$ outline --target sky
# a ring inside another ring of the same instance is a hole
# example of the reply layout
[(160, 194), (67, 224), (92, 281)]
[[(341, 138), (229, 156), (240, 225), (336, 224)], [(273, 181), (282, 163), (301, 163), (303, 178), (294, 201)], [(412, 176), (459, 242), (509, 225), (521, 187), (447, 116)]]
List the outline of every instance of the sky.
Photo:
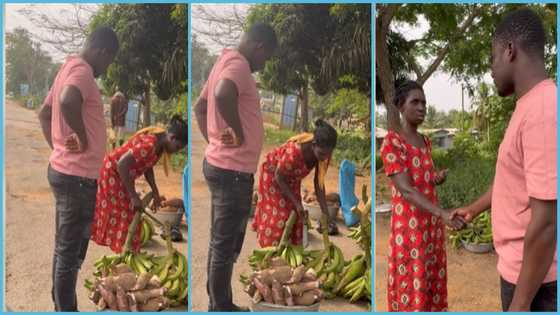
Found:
[[(434, 106), (439, 110), (447, 111), (461, 108), (461, 85), (447, 74), (440, 71), (438, 71), (429, 78), (424, 87), (428, 103)], [(17, 11), (25, 7), (33, 7), (42, 12), (49, 13), (56, 17), (64, 17), (64, 10), (72, 10), (72, 4), (6, 4), (5, 17), (5, 27), (8, 32), (17, 27), (23, 27), (29, 30), (33, 34), (39, 34), (43, 36), (49, 36), (48, 32), (35, 26), (24, 16)], [(192, 26), (194, 35), (196, 29), (212, 29), (211, 25), (197, 18), (197, 7), (203, 6), (208, 10), (216, 12), (220, 15), (232, 15), (234, 6), (239, 12), (243, 13), (247, 11), (251, 4), (193, 4), (192, 17)], [(407, 39), (416, 38), (421, 36), (427, 31), (428, 26), (425, 20), (421, 19), (419, 23), (413, 27), (406, 25), (398, 25), (393, 27), (404, 33)], [(206, 38), (198, 36), (198, 39), (214, 54), (218, 54), (223, 48)], [(54, 49), (54, 48), (47, 45), (42, 48), (47, 51), (53, 56), (56, 61), (62, 61), (65, 56)], [(470, 109), (471, 100), (466, 92), (465, 95), (465, 110)], [(491, 82), (487, 74), (485, 81)], [(427, 65), (425, 60), (423, 65)]]
[[(447, 73), (441, 71), (437, 71), (424, 83), (424, 90), (428, 104), (434, 106), (438, 110), (442, 110), (447, 112), (452, 109), (460, 110), (462, 101), (462, 92), (461, 83), (456, 81)], [(429, 27), (427, 22), (424, 18), (420, 18), (418, 24), (413, 26), (407, 24), (393, 25), (393, 30), (397, 30), (402, 33), (407, 40), (416, 39), (421, 37), (428, 31)], [(471, 110), (471, 99), (465, 89), (464, 98), (464, 110)], [(420, 60), (420, 64), (425, 68), (431, 60)], [(484, 81), (491, 82), (488, 74)]]
[[(31, 34), (35, 34), (39, 37), (46, 37), (50, 36), (49, 32), (45, 29), (36, 26), (25, 16), (17, 11), (24, 8), (30, 8), (49, 15), (56, 18), (63, 18), (67, 16), (68, 12), (73, 10), (72, 4), (5, 4), (5, 19), (4, 17), (5, 29), (8, 32), (19, 27), (27, 29)], [(65, 55), (59, 52), (50, 45), (43, 45), (43, 49), (51, 55), (55, 61), (60, 62), (65, 58)]]
[[(208, 4), (192, 4), (192, 13), (191, 18), (193, 35), (197, 35), (196, 30), (203, 30), (208, 31), (212, 29), (212, 26), (207, 23), (207, 22), (200, 19), (197, 14), (197, 8), (202, 7), (207, 11), (214, 12), (220, 16), (233, 15), (234, 9), (240, 14), (246, 14), (247, 11), (252, 4), (243, 3), (243, 4)], [(222, 49), (225, 48), (218, 45), (214, 42), (198, 34), (197, 40), (205, 45), (205, 47), (209, 50), (211, 54), (219, 54)], [(241, 37), (241, 34), (237, 34), (237, 36)]]

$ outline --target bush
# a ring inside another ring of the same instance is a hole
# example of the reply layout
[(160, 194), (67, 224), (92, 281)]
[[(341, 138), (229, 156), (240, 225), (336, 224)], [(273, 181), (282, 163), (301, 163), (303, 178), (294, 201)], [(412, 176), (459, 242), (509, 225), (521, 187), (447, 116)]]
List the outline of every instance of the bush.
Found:
[(276, 146), (284, 143), (291, 137), (295, 135), (296, 135), (296, 133), (290, 130), (281, 129), (277, 129), (269, 127), (265, 127), (265, 140), (266, 144), (272, 145)]
[(30, 102), (32, 103), (31, 109), (36, 109), (43, 105), (42, 104), (44, 100), (44, 97), (40, 96), (33, 95), (30, 95), (26, 96), (20, 96), (15, 99), (20, 103), (20, 105), (26, 108), (28, 108), (27, 103)]
[(173, 154), (171, 158), (170, 165), (172, 169), (178, 171), (182, 171), (186, 164), (187, 159), (187, 155), (186, 152), (179, 152), (181, 153)]
[[(371, 156), (371, 141), (367, 138), (358, 133), (348, 132), (343, 132), (339, 131), (337, 145), (333, 155), (333, 163), (339, 164), (344, 158), (354, 163), (359, 167), (370, 164)], [(265, 138), (266, 144), (276, 146), (283, 144), (291, 137), (298, 134), (290, 130), (274, 129), (275, 128), (265, 127)]]
[(343, 133), (339, 132), (336, 151), (335, 149), (333, 160), (338, 163), (345, 159), (350, 161), (354, 163), (359, 167), (366, 164), (371, 158), (371, 140), (359, 134), (350, 132)]
[(495, 169), (495, 161), (492, 159), (477, 158), (473, 159), (465, 160), (458, 164), (449, 171), (446, 182), (437, 188), (440, 205), (446, 209), (454, 208), (466, 205), (472, 202), (486, 191), (493, 180)]
[(446, 150), (438, 148), (433, 148), (432, 153), (432, 159), (436, 168), (437, 169), (441, 169), (450, 168), (453, 164), (451, 158), (450, 160), (450, 156)]

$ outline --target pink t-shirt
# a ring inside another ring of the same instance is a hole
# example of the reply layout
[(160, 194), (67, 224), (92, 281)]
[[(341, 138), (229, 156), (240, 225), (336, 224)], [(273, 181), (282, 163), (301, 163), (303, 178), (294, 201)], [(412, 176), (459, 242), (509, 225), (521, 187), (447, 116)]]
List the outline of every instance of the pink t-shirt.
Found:
[[(106, 137), (106, 127), (104, 116), (103, 105), (100, 92), (94, 77), (92, 67), (84, 60), (76, 55), (67, 58), (59, 71), (44, 103), (52, 106), (52, 120), (51, 124), (52, 130), (53, 151), (50, 157), (50, 164), (55, 170), (64, 174), (94, 179), (98, 178), (105, 153)], [(69, 85), (78, 88), (81, 93), (83, 101), (82, 113), (88, 141), (88, 147), (86, 151), (81, 153), (72, 153), (67, 151), (64, 146), (65, 139), (75, 132), (67, 125), (60, 109), (60, 96), (64, 87)]]
[[(225, 49), (213, 67), (201, 94), (207, 101), (207, 125), (209, 144), (206, 150), (205, 157), (211, 165), (225, 169), (248, 173), (256, 173), (259, 157), (261, 152), (264, 136), (263, 120), (260, 105), (260, 100), (256, 82), (251, 72), (250, 66), (245, 57), (235, 50)], [(229, 127), (221, 116), (217, 107), (214, 91), (219, 81), (225, 79), (231, 80), (236, 85), (238, 92), (238, 109), (244, 136), (244, 142), (240, 147), (232, 148), (222, 145), (219, 137), (222, 131)]]
[[(545, 80), (537, 85), (517, 101), (516, 107), (509, 124), (499, 150), (492, 195), (492, 220), (494, 244), (499, 257), (498, 264), (498, 271), (505, 280), (516, 285), (520, 273), (523, 259), (524, 236), (531, 218), (531, 211), (529, 204), (529, 197), (544, 200), (552, 200), (557, 199), (557, 89), (555, 83), (550, 80)], [(556, 281), (557, 265), (557, 260), (556, 255), (544, 282)]]

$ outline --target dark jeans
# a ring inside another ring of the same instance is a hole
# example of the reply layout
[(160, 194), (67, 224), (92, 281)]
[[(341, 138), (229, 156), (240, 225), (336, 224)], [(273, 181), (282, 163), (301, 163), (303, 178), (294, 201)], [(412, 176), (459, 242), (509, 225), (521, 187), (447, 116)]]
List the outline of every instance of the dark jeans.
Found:
[(209, 311), (231, 311), (235, 309), (232, 299), (231, 281), (234, 264), (241, 251), (251, 207), (254, 178), (252, 174), (231, 171), (212, 166), (205, 160), (203, 166), (203, 172), (211, 193), (211, 219), (210, 242), (208, 255), (207, 272), (208, 279), (207, 288), (209, 299)]
[[(531, 304), (530, 311), (533, 312), (556, 312), (557, 308), (557, 283), (556, 281), (547, 283), (542, 284), (537, 293)], [(508, 310), (510, 306), (513, 299), (514, 293), (516, 286), (512, 284), (501, 278), (501, 293), (502, 307), (504, 312)]]
[(56, 171), (49, 165), (48, 172), (48, 180), (56, 200), (55, 239), (55, 245), (52, 272), (52, 297), (56, 311), (78, 311), (76, 295), (76, 287), (78, 272), (86, 256), (88, 246), (95, 207), (97, 184), (96, 180), (68, 175)]

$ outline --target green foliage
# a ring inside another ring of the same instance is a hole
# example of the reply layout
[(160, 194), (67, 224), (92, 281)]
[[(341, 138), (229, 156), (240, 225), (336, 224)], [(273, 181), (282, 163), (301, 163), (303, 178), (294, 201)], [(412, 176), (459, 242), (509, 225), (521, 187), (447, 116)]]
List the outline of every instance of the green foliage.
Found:
[(446, 209), (459, 207), (471, 203), (479, 197), (486, 191), (493, 180), (495, 169), (495, 160), (491, 159), (485, 159), (480, 157), (465, 160), (458, 164), (449, 171), (446, 182), (437, 188), (439, 201), (441, 206)]
[(31, 109), (36, 109), (42, 106), (44, 100), (43, 96), (32, 95), (29, 95), (25, 96), (20, 96), (16, 97), (16, 101), (22, 106), (28, 108), (28, 103), (29, 101), (32, 105)]
[(267, 127), (265, 127), (265, 140), (266, 144), (275, 146), (280, 145), (284, 143), (291, 137), (295, 135), (296, 135), (296, 133), (290, 130), (284, 129), (279, 129)]
[[(354, 163), (359, 167), (367, 163), (371, 158), (371, 143), (369, 139), (362, 134), (353, 132), (343, 132), (339, 131), (338, 135), (337, 146), (333, 154), (333, 163), (338, 164), (344, 159), (346, 159)], [(285, 143), (288, 139), (297, 134), (292, 131), (265, 127), (265, 140), (267, 145), (277, 146)]]
[(369, 122), (370, 102), (367, 96), (359, 91), (358, 89), (351, 89), (343, 88), (323, 96), (319, 96), (314, 93), (310, 93), (310, 105), (313, 110), (315, 116), (333, 120), (338, 127), (341, 127), (343, 123), (351, 124), (354, 128), (359, 126), (368, 130)]
[(160, 4), (106, 4), (95, 14), (89, 26), (90, 31), (101, 25), (111, 26), (116, 32), (120, 42), (120, 48), (114, 63), (109, 67), (108, 72), (103, 81), (104, 90), (108, 94), (113, 94), (117, 88), (128, 96), (142, 95), (152, 87), (156, 95), (163, 100), (167, 100), (186, 91), (186, 5)]
[(29, 84), (29, 93), (38, 97), (45, 97), (60, 65), (54, 64), (51, 57), (41, 48), (41, 44), (32, 40), (32, 35), (25, 29), (21, 28), (17, 28), (12, 31), (6, 33), (6, 86), (7, 92), (11, 93), (15, 96), (20, 96), (20, 84)]
[(453, 147), (448, 150), (449, 159), (455, 164), (449, 166), (454, 166), (467, 160), (475, 159), (480, 157), (480, 147), (474, 138), (470, 134), (466, 133), (457, 133), (453, 140)]
[(379, 171), (383, 166), (383, 161), (380, 154), (378, 153), (376, 153), (375, 158), (375, 165), (376, 171)]
[(197, 66), (192, 66), (192, 88), (200, 90), (206, 81), (213, 66), (218, 56), (211, 55), (209, 51), (203, 44), (198, 41), (196, 36), (193, 34), (192, 41), (192, 64)]
[(359, 167), (368, 163), (371, 159), (371, 140), (366, 137), (363, 133), (353, 132), (340, 132), (339, 130), (337, 145), (333, 155), (333, 160), (338, 163), (345, 159), (355, 163)]
[(185, 93), (167, 101), (160, 100), (156, 97), (152, 96), (151, 105), (152, 103), (151, 110), (154, 115), (155, 122), (165, 123), (169, 122), (172, 116), (176, 114), (180, 115), (186, 119), (187, 109), (187, 94)]
[(432, 159), (436, 168), (439, 169), (448, 169), (454, 165), (451, 164), (453, 164), (447, 151), (439, 148), (433, 148), (432, 151)]
[(488, 152), (492, 152), (496, 153), (499, 147), (512, 114), (515, 108), (515, 100), (511, 97), (503, 98), (498, 95), (495, 88), (483, 83), (478, 86), (475, 96), (473, 104), (476, 108), (474, 119), (476, 128), (482, 132), (484, 140), (483, 149)]
[[(473, 82), (480, 82), (484, 76), (490, 72), (490, 60), (492, 37), (496, 26), (507, 12), (522, 7), (528, 7), (536, 11), (543, 19), (547, 43), (545, 57), (546, 68), (552, 78), (556, 78), (556, 49), (557, 45), (556, 10), (556, 4), (463, 4), (390, 4), (397, 7), (395, 15), (391, 22), (392, 25), (399, 25), (399, 30), (417, 27), (421, 16), (425, 19), (429, 28), (419, 37), (408, 40), (403, 32), (391, 31), (384, 40), (389, 44), (389, 58), (391, 65), (390, 73), (383, 73), (377, 68), (376, 102), (381, 103), (382, 97), (388, 91), (382, 91), (379, 78), (385, 76), (392, 76), (395, 82), (404, 78), (417, 79), (413, 74), (415, 66), (421, 64), (420, 60), (434, 61), (445, 45), (450, 44), (450, 48), (443, 52), (443, 62), (436, 69), (449, 74), (458, 81), (467, 84), (470, 88)], [(469, 15), (476, 16), (471, 26), (461, 33), (460, 27)], [(389, 4), (384, 4), (377, 7), (378, 11), (386, 8)], [(421, 73), (425, 74), (427, 69), (418, 66)]]
[[(323, 95), (340, 87), (357, 88), (364, 93), (369, 93), (370, 71), (370, 5), (296, 4), (260, 4), (251, 7), (247, 20), (247, 28), (257, 21), (271, 24), (275, 28), (279, 42), (279, 46), (273, 59), (267, 63), (265, 70), (260, 74), (260, 79), (267, 88), (281, 94), (286, 94), (292, 91), (297, 91), (310, 84), (318, 95)], [(340, 78), (350, 74), (356, 77), (354, 84), (348, 84), (341, 86)], [(352, 45), (347, 44), (350, 40)]]
[(182, 151), (180, 152), (172, 155), (170, 164), (171, 164), (172, 169), (176, 171), (182, 171), (184, 168), (187, 162), (187, 155), (186, 151)]

